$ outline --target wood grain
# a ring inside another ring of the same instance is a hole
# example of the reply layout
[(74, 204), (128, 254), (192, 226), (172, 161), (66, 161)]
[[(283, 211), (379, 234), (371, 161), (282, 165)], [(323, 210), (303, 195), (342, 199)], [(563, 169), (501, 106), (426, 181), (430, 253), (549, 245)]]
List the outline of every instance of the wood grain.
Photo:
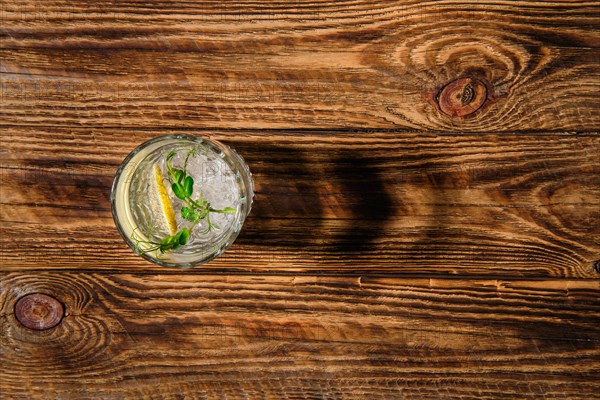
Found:
[[(0, 399), (298, 399), (311, 400), (500, 399), (600, 399), (600, 123), (600, 3), (591, 1), (322, 1), (115, 1), (18, 0), (0, 2)], [(147, 139), (167, 133), (190, 133), (225, 141), (245, 157), (255, 177), (256, 203), (238, 240), (225, 254), (202, 268), (184, 271), (156, 267), (136, 256), (119, 237), (110, 213), (109, 195), (113, 174), (128, 152)], [(17, 321), (17, 316), (39, 330), (31, 330)]]
[[(227, 397), (233, 399), (249, 398), (406, 399), (450, 398), (481, 399), (514, 398), (551, 398), (596, 399), (600, 369), (600, 285), (599, 281), (525, 281), (317, 277), (233, 276), (170, 274), (15, 273), (2, 275), (2, 368), (0, 372), (0, 384), (4, 398), (138, 399)], [(19, 297), (30, 292), (49, 292), (65, 303), (67, 314), (59, 326), (49, 331), (31, 331), (15, 323), (12, 308)]]
[[(592, 132), (600, 127), (599, 5), (591, 1), (518, 2), (464, 1), (422, 2), (353, 1), (237, 2), (159, 2), (118, 1), (106, 3), (26, 0), (2, 3), (1, 81), (2, 123), (9, 125), (58, 126), (274, 128), (390, 128), (417, 131), (569, 131)], [(434, 99), (442, 87), (462, 76), (475, 78), (487, 84), (489, 99), (474, 115), (462, 119), (441, 112)]]
[[(598, 278), (593, 265), (600, 255), (600, 136), (547, 135), (448, 135), (400, 134), (380, 132), (191, 131), (227, 142), (244, 157), (252, 169), (256, 186), (255, 205), (238, 240), (225, 254), (200, 270), (280, 272), (321, 271), (359, 273), (374, 272), (430, 276), (547, 277)], [(126, 154), (145, 139), (175, 131), (147, 131), (100, 129), (36, 129), (12, 128), (2, 131), (1, 220), (1, 255), (4, 270), (59, 268), (66, 269), (134, 269), (155, 267), (135, 255), (118, 235), (110, 212), (109, 195), (113, 173)]]

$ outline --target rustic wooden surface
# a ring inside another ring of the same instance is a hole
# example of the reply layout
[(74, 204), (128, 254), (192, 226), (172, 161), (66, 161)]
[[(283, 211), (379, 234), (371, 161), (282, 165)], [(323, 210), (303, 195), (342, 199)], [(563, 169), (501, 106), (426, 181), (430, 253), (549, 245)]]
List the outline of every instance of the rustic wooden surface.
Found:
[[(0, 399), (493, 399), (500, 398), (600, 399), (600, 104), (600, 8), (596, 2), (418, 2), (338, 1), (250, 2), (26, 1), (2, 1), (0, 9)], [(109, 191), (114, 172), (127, 153), (144, 140), (171, 132), (210, 136), (229, 144), (247, 159), (256, 180), (255, 205), (237, 242), (221, 258), (187, 272), (156, 267), (135, 256), (118, 235), (110, 214)], [(59, 324), (47, 330), (28, 329), (16, 320), (15, 306), (20, 298), (37, 293), (53, 297), (56, 315), (43, 315), (43, 306), (32, 307), (33, 317)]]
[[(320, 277), (310, 276), (251, 276), (174, 274), (30, 273), (2, 274), (5, 297), (2, 313), (8, 316), (2, 331), (4, 391), (18, 398), (43, 397), (50, 386), (54, 397), (97, 398), (307, 398), (311, 399), (377, 398), (534, 398), (577, 397), (590, 399), (597, 395), (600, 351), (598, 344), (599, 284), (598, 280), (508, 281), (501, 280)], [(24, 291), (50, 291), (69, 305), (68, 315), (57, 329), (33, 333), (10, 319), (10, 306)]]
[[(229, 143), (245, 157), (253, 173), (256, 186), (255, 205), (237, 242), (221, 257), (201, 269), (287, 272), (298, 271), (338, 272), (400, 272), (426, 276), (461, 275), (499, 277), (598, 277), (593, 267), (600, 254), (600, 137), (564, 135), (436, 135), (396, 133), (210, 131), (201, 132)], [(3, 172), (2, 217), (5, 223), (1, 249), (5, 269), (138, 269), (165, 270), (136, 256), (118, 235), (110, 211), (109, 194), (114, 171), (130, 149), (148, 138), (167, 132), (159, 131), (14, 128), (5, 129), (6, 167)], [(27, 241), (12, 240), (17, 234), (33, 238)]]

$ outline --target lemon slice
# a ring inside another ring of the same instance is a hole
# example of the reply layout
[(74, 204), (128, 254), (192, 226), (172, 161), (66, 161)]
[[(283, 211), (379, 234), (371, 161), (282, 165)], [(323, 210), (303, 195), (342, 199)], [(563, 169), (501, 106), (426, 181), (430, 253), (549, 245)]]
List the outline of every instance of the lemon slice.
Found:
[(164, 216), (167, 222), (171, 235), (177, 234), (177, 224), (175, 214), (170, 200), (168, 194), (164, 181), (161, 168), (158, 164), (154, 164), (154, 170), (155, 178), (160, 200)]

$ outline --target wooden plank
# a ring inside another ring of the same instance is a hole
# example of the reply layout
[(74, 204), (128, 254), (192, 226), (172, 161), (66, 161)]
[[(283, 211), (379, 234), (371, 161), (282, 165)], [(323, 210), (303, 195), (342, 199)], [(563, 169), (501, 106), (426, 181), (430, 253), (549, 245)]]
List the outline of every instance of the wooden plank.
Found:
[[(298, 277), (159, 274), (15, 273), (2, 275), (1, 353), (0, 387), (5, 398), (140, 398), (252, 398), (405, 399), (449, 398), (482, 399), (513, 398), (593, 399), (600, 388), (597, 379), (600, 367), (600, 282), (579, 280), (525, 281), (368, 278), (302, 276)], [(15, 320), (12, 309), (18, 298), (33, 291), (50, 294), (64, 303), (67, 315), (56, 328), (45, 331), (30, 331)]]
[[(7, 124), (86, 126), (266, 128), (391, 128), (418, 131), (596, 131), (600, 125), (599, 6), (594, 1), (513, 2), (469, 1), (417, 2), (358, 1), (234, 2), (112, 2), (106, 3), (27, 0), (2, 3), (1, 81), (2, 121)], [(434, 100), (440, 89), (454, 80), (465, 76), (475, 78), (487, 87), (488, 100), (476, 113), (462, 119), (442, 113)]]
[[(226, 269), (230, 271), (387, 273), (432, 276), (463, 275), (497, 277), (551, 277), (598, 278), (593, 266), (600, 255), (600, 136), (544, 135), (434, 135), (373, 132), (206, 131), (202, 134), (230, 143), (247, 160), (254, 175), (256, 187), (255, 204), (239, 239), (223, 256), (200, 269)], [(157, 268), (133, 254), (116, 232), (110, 211), (109, 196), (113, 174), (126, 153), (145, 140), (168, 131), (143, 131), (100, 129), (41, 129), (5, 128), (0, 139), (3, 143), (0, 193), (1, 255), (3, 270), (74, 268), (80, 270)]]

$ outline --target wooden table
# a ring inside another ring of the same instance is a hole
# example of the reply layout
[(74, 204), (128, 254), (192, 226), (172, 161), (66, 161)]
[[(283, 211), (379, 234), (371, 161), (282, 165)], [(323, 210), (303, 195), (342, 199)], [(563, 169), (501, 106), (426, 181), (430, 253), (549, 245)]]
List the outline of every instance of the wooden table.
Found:
[[(6, 0), (1, 6), (1, 302), (0, 399), (391, 399), (600, 398), (600, 39), (600, 8), (596, 2), (325, 1), (221, 2)], [(126, 154), (143, 141), (167, 133), (186, 133), (219, 139), (237, 149), (253, 170), (256, 187), (255, 205), (237, 242), (217, 260), (191, 271), (157, 267), (136, 256), (119, 237), (111, 216), (109, 196), (113, 175)]]

